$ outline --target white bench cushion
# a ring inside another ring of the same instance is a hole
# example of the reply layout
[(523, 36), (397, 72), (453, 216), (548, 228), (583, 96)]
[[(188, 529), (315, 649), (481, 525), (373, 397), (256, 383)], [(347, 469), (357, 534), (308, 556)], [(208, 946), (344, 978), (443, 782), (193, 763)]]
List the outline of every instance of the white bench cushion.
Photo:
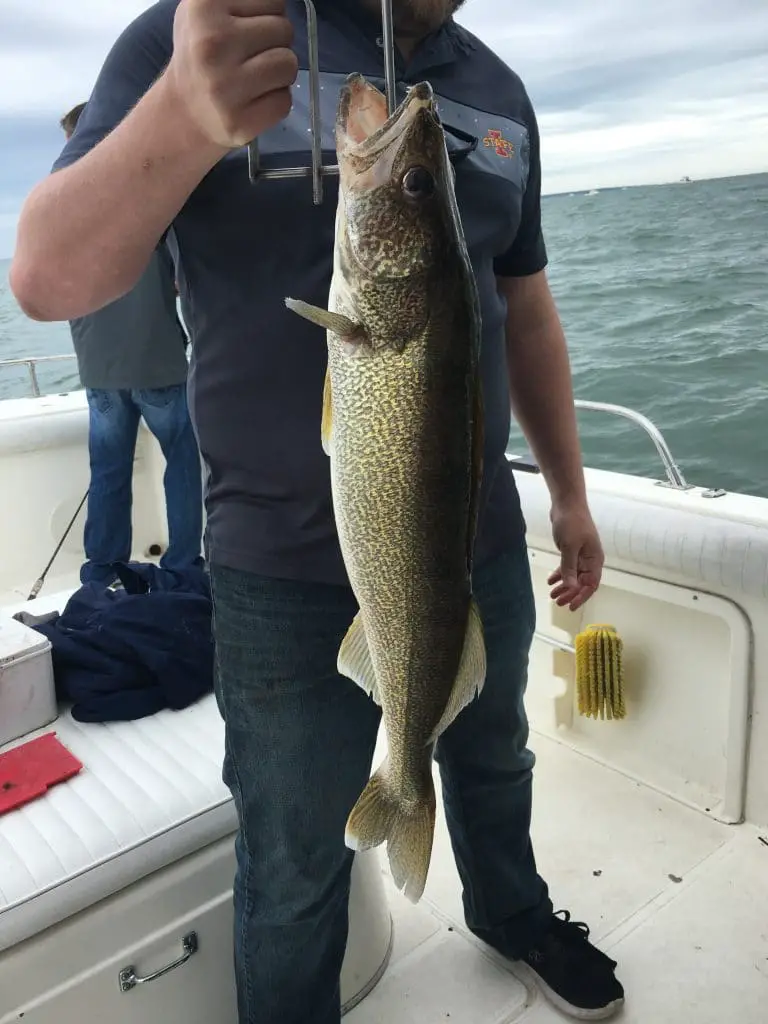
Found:
[(84, 764), (79, 776), (51, 788), (45, 796), (0, 817), (0, 950), (6, 949), (108, 896), (143, 877), (237, 830), (234, 804), (221, 779), (224, 728), (213, 695), (180, 712), (165, 711), (137, 721), (105, 724), (81, 724), (64, 712), (55, 723), (32, 736), (55, 730), (62, 743)]

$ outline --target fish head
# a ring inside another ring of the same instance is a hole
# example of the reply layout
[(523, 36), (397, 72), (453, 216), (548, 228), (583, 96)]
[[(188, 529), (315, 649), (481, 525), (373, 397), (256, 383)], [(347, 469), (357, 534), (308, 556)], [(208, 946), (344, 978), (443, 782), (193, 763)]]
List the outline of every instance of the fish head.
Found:
[(336, 142), (340, 184), (338, 239), (345, 248), (345, 261), (352, 271), (366, 279), (395, 281), (429, 273), (439, 274), (445, 254), (456, 244), (457, 233), (453, 175), (431, 85), (425, 82), (412, 87), (400, 105), (389, 118), (385, 96), (360, 75), (349, 76), (341, 91), (336, 124)]

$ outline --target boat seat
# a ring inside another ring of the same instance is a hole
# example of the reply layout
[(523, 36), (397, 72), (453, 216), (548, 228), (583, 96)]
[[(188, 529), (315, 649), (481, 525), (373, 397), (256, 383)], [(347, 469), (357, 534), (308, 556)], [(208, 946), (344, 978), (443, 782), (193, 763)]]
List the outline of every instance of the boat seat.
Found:
[(182, 711), (163, 711), (141, 720), (104, 724), (78, 724), (67, 710), (48, 727), (22, 739), (53, 731), (84, 766), (78, 776), (50, 789), (46, 796), (0, 817), (0, 951), (9, 948), (163, 867), (236, 831), (236, 815), (231, 796), (221, 779), (224, 728), (213, 694)]
[[(236, 813), (230, 793), (221, 778), (224, 743), (224, 725), (212, 693), (182, 711), (165, 710), (144, 719), (104, 724), (78, 723), (66, 709), (48, 726), (9, 744), (4, 750), (51, 731), (84, 765), (78, 776), (51, 788), (45, 796), (0, 817), (0, 951), (7, 949), (166, 866), (237, 831)], [(36, 600), (2, 608), (7, 615), (23, 609), (37, 614), (63, 609), (76, 587), (55, 593), (42, 593)]]

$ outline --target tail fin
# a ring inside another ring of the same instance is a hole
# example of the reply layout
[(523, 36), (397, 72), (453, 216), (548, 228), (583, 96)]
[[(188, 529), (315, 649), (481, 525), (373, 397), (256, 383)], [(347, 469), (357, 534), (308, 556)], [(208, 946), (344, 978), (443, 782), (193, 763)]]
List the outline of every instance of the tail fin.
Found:
[(431, 857), (435, 823), (436, 799), (431, 773), (427, 769), (428, 788), (424, 799), (410, 806), (404, 805), (389, 789), (386, 760), (368, 783), (351, 812), (347, 822), (345, 840), (347, 846), (356, 851), (363, 851), (379, 845), (386, 840), (388, 857), (394, 882), (411, 902), (417, 903), (423, 894)]

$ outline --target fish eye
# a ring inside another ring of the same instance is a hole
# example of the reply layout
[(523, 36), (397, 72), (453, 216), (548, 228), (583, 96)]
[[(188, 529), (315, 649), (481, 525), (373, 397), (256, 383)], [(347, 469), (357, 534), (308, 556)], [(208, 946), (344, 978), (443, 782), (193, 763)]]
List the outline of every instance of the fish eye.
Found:
[(435, 191), (435, 182), (431, 173), (425, 168), (421, 166), (415, 166), (408, 169), (403, 176), (401, 182), (403, 191), (406, 196), (411, 199), (418, 200), (429, 197)]

